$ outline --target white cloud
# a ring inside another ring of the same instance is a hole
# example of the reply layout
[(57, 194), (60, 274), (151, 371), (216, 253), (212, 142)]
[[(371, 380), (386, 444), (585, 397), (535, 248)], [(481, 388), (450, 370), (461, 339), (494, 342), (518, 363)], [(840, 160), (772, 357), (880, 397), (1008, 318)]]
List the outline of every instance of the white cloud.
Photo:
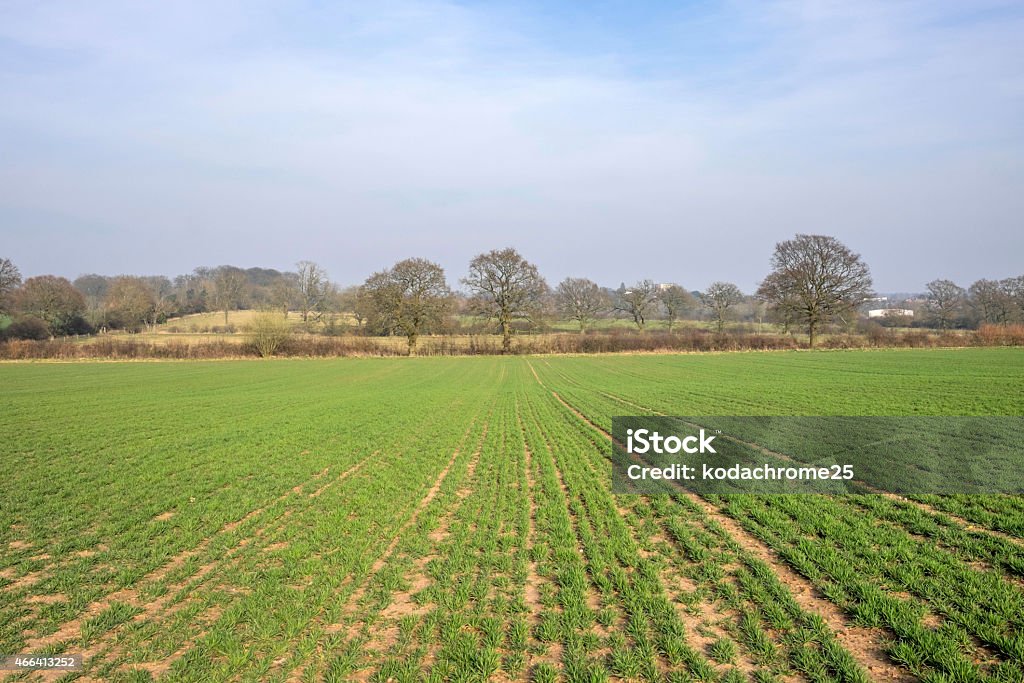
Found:
[[(907, 289), (971, 260), (964, 277), (979, 277), (1010, 266), (982, 250), (1021, 239), (1004, 233), (1020, 211), (1022, 115), (1021, 12), (951, 18), (962, 6), (927, 3), (724, 3), (711, 15), (677, 21), (674, 40), (626, 54), (555, 44), (531, 32), (538, 18), (441, 2), (330, 5), (230, 3), (96, 4), (24, 5), (0, 11), (4, 51), (43, 50), (60, 56), (59, 64), (33, 70), (0, 68), (0, 85), (11, 101), (0, 115), (0, 143), (10, 152), (0, 164), (0, 217), (5, 243), (13, 244), (26, 269), (102, 270), (111, 251), (147, 270), (175, 271), (221, 260), (280, 266), (316, 253), (339, 278), (355, 280), (416, 245), (457, 273), (472, 251), (513, 242), (539, 255), (552, 278), (587, 273), (611, 283), (655, 274), (662, 279), (733, 279), (749, 289), (763, 272), (772, 242), (798, 231), (839, 232), (865, 254), (874, 250), (878, 284)], [(61, 233), (77, 247), (63, 257), (37, 252), (37, 238), (63, 219), (66, 226), (106, 226), (103, 236), (86, 227)], [(979, 248), (949, 247), (928, 235), (951, 235), (971, 221)], [(921, 262), (890, 264), (879, 242), (921, 252)], [(694, 251), (719, 257), (675, 277), (679, 254)], [(615, 246), (622, 233), (654, 246), (631, 256)], [(692, 43), (704, 46), (679, 64), (665, 56)], [(49, 216), (27, 236), (20, 228), (30, 215)]]

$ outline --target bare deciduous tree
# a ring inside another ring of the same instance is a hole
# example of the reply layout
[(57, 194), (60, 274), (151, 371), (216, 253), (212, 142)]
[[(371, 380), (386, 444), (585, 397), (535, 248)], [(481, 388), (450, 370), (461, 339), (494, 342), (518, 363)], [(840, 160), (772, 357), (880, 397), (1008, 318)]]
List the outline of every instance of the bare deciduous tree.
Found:
[(693, 307), (696, 303), (693, 296), (681, 287), (673, 284), (658, 291), (658, 298), (665, 310), (665, 317), (668, 324), (668, 331), (671, 332), (676, 321), (680, 317), (684, 311)]
[(362, 328), (372, 318), (374, 309), (372, 295), (362, 286), (358, 288), (352, 308), (352, 312), (353, 316), (356, 320), (358, 328)]
[(719, 281), (711, 284), (701, 295), (701, 303), (712, 315), (716, 325), (716, 330), (719, 334), (723, 331), (725, 322), (729, 314), (730, 309), (743, 301), (743, 294), (735, 284)]
[(1004, 324), (1014, 321), (1018, 312), (1018, 305), (1014, 297), (1013, 284), (1013, 278), (999, 281), (983, 279), (972, 284), (969, 289), (969, 300), (977, 313), (980, 321), (995, 324)]
[(362, 287), (373, 303), (373, 315), (388, 332), (395, 331), (406, 335), (410, 355), (414, 353), (419, 336), (432, 327), (438, 327), (447, 313), (451, 310), (451, 292), (446, 281), (443, 268), (437, 264), (421, 258), (411, 258), (399, 262), (391, 268), (371, 275)]
[(776, 323), (782, 325), (784, 334), (789, 334), (796, 320), (797, 314), (797, 303), (785, 283), (785, 277), (777, 273), (770, 273), (762, 282), (758, 289), (756, 296), (765, 304), (769, 305), (768, 313), (771, 320)]
[(772, 274), (759, 286), (758, 295), (771, 304), (780, 304), (791, 307), (797, 319), (807, 325), (810, 347), (814, 346), (816, 335), (821, 326), (853, 310), (871, 296), (872, 281), (868, 267), (859, 256), (832, 236), (798, 234), (795, 238), (777, 244), (772, 259)]
[(927, 283), (928, 295), (928, 307), (939, 324), (941, 329), (948, 329), (952, 324), (960, 310), (966, 298), (966, 290), (947, 279), (938, 279)]
[(471, 290), (470, 309), (477, 315), (496, 321), (503, 338), (503, 352), (508, 353), (511, 349), (511, 325), (517, 319), (532, 320), (540, 310), (548, 287), (535, 265), (528, 262), (513, 247), (478, 255), (470, 263), (468, 276), (461, 281)]
[(85, 302), (82, 296), (66, 278), (49, 275), (27, 278), (15, 294), (15, 306), (20, 312), (40, 318), (46, 323), (51, 333), (56, 335), (77, 333), (82, 326), (82, 315), (85, 309)]
[(174, 312), (173, 286), (169, 278), (162, 276), (148, 276), (143, 278), (153, 295), (155, 302), (148, 321), (151, 329), (155, 330), (156, 325)]
[(1000, 285), (1002, 289), (1011, 300), (1012, 304), (1011, 309), (1011, 317), (1013, 322), (1024, 322), (1024, 275), (1016, 277), (1008, 278), (1000, 281)]
[(0, 258), (0, 312), (5, 312), (9, 310), (10, 306), (8, 302), (11, 294), (21, 283), (21, 275), (19, 270), (11, 260), (7, 258)]
[(270, 302), (272, 306), (282, 311), (282, 316), (287, 319), (290, 308), (295, 305), (298, 299), (298, 285), (299, 279), (296, 273), (282, 273), (281, 277), (277, 279), (271, 287), (270, 296)]
[(658, 293), (656, 283), (648, 278), (636, 283), (628, 288), (621, 286), (616, 292), (613, 309), (631, 317), (638, 329), (642, 330), (646, 324), (646, 320), (650, 315), (658, 301)]
[(222, 266), (216, 269), (212, 282), (213, 290), (213, 302), (217, 309), (223, 311), (225, 327), (228, 323), (229, 311), (238, 309), (242, 304), (247, 282), (245, 275), (240, 269), (230, 266)]
[(193, 273), (176, 276), (174, 280), (174, 294), (177, 312), (181, 314), (199, 313), (207, 310), (207, 301), (209, 297), (208, 277), (200, 273), (200, 269), (196, 269)]
[(309, 322), (311, 318), (315, 321), (322, 317), (330, 285), (326, 272), (316, 263), (309, 261), (300, 261), (297, 265), (297, 272), (298, 278), (296, 283), (297, 301), (303, 322)]
[(342, 313), (347, 313), (356, 319), (358, 328), (362, 327), (363, 320), (366, 320), (363, 316), (364, 311), (356, 312), (359, 294), (361, 289), (361, 286), (350, 286), (338, 290), (335, 294), (335, 300), (338, 311)]
[(558, 310), (565, 318), (576, 321), (582, 332), (609, 307), (608, 298), (603, 290), (594, 282), (585, 278), (573, 278), (569, 277), (562, 281), (555, 289), (555, 299)]
[(96, 274), (86, 274), (80, 276), (73, 281), (73, 286), (82, 293), (86, 303), (86, 318), (95, 327), (100, 328), (106, 323), (105, 297), (110, 283), (110, 278)]
[(147, 282), (142, 277), (126, 276), (120, 276), (111, 281), (107, 290), (105, 298), (105, 305), (108, 319), (114, 324), (130, 330), (136, 330), (150, 320), (156, 307), (156, 299)]

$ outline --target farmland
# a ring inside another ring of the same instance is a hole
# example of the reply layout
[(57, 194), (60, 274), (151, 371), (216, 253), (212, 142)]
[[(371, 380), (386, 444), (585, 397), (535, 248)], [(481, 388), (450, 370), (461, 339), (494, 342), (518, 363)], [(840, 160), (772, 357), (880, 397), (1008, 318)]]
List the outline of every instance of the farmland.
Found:
[(1024, 681), (1024, 500), (1015, 497), (861, 496), (613, 496), (610, 492), (609, 436), (612, 415), (1024, 415), (1024, 352), (1015, 348), (723, 354), (361, 359), (137, 363), (0, 364), (0, 454), (4, 476), (0, 500), (0, 653), (83, 653), (87, 659), (83, 680), (318, 680), (753, 681)]

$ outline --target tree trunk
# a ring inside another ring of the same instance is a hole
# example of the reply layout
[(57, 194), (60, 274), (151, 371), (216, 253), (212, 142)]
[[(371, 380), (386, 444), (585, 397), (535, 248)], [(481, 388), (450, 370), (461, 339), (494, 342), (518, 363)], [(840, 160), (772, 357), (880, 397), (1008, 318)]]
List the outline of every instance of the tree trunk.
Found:
[(809, 333), (809, 348), (814, 348), (816, 332), (816, 321), (811, 320), (808, 327)]
[(503, 338), (502, 345), (503, 353), (508, 354), (511, 348), (510, 329), (508, 322), (503, 319), (501, 326)]
[(225, 328), (228, 324), (228, 310), (227, 306), (224, 310), (224, 320)]

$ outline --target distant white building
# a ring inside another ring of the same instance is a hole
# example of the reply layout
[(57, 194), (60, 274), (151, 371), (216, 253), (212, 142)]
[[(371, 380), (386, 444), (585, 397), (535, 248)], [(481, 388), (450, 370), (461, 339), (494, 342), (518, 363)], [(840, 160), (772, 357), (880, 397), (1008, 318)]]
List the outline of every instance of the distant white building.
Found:
[(873, 309), (868, 311), (867, 314), (869, 318), (889, 317), (914, 317), (914, 310), (908, 309), (884, 308), (886, 309)]

